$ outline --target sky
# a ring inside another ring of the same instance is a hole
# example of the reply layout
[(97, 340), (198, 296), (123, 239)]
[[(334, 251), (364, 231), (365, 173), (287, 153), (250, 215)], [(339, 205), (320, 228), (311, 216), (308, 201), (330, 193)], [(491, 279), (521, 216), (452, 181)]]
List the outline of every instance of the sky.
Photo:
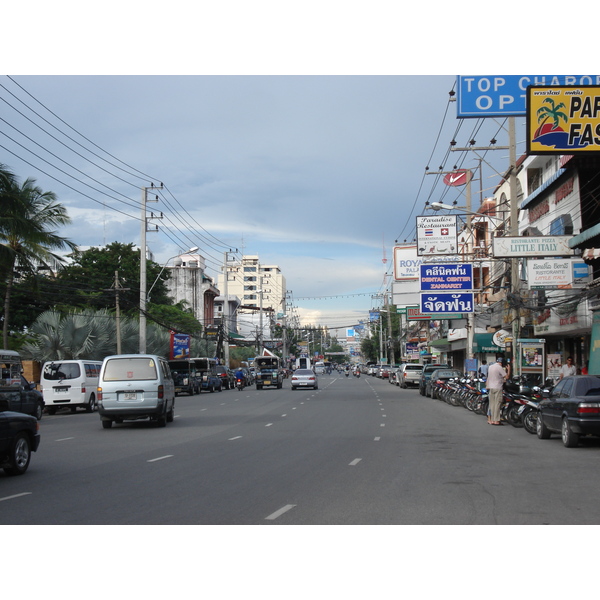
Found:
[[(262, 264), (277, 264), (286, 278), (290, 309), (305, 323), (327, 325), (340, 331), (368, 317), (368, 310), (382, 305), (381, 295), (391, 284), (394, 244), (414, 239), (415, 217), (424, 213), (425, 201), (460, 199), (461, 190), (450, 190), (431, 172), (479, 166), (475, 153), (449, 153), (451, 139), (465, 147), (472, 138), (484, 146), (493, 138), (506, 145), (506, 123), (493, 119), (456, 119), (456, 103), (449, 101), (458, 74), (513, 72), (514, 64), (495, 72), (489, 54), (482, 68), (471, 51), (458, 60), (461, 48), (436, 18), (428, 24), (439, 42), (452, 42), (439, 53), (428, 38), (390, 37), (395, 30), (381, 12), (389, 3), (374, 2), (372, 11), (337, 13), (335, 2), (322, 4), (321, 19), (338, 23), (339, 46), (305, 14), (292, 14), (299, 28), (288, 28), (289, 40), (263, 23), (242, 35), (239, 24), (227, 34), (238, 45), (230, 47), (212, 30), (188, 40), (167, 26), (174, 17), (164, 16), (160, 35), (145, 31), (137, 45), (132, 38), (112, 37), (109, 45), (99, 45), (98, 31), (104, 41), (106, 17), (101, 14), (86, 43), (86, 53), (78, 57), (69, 41), (83, 41), (81, 32), (69, 28), (69, 40), (56, 36), (51, 47), (31, 57), (20, 54), (15, 67), (0, 77), (0, 160), (22, 178), (33, 177), (43, 189), (55, 192), (73, 220), (61, 233), (83, 247), (140, 241), (141, 187), (164, 183), (158, 202), (148, 203), (148, 210), (163, 216), (151, 222), (158, 230), (147, 234), (147, 244), (159, 264), (196, 245), (206, 260), (207, 274), (217, 280), (226, 250), (259, 257)], [(490, 195), (508, 165), (508, 152), (488, 152), (480, 168), (478, 198)], [(302, 50), (295, 44), (304, 23), (318, 34), (311, 46), (302, 36)], [(284, 18), (271, 2), (258, 2), (270, 19)], [(225, 16), (216, 8), (204, 15), (222, 24)], [(434, 67), (422, 53), (423, 48), (440, 59)], [(241, 3), (238, 16), (257, 21)], [(264, 33), (278, 41), (267, 53)], [(386, 47), (405, 51), (401, 54), (382, 53)], [(524, 136), (519, 137), (518, 154), (524, 151)], [(368, 35), (352, 35), (362, 26)], [(108, 26), (121, 33), (120, 23)], [(516, 126), (524, 130), (524, 117)]]

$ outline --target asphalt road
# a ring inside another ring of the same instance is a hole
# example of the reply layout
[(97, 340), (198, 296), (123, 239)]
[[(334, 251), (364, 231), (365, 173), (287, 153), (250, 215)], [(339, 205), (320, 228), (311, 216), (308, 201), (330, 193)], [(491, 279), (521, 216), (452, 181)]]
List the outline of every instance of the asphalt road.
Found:
[(543, 441), (521, 429), (488, 426), (484, 417), (419, 395), (418, 390), (402, 390), (372, 377), (348, 378), (336, 374), (319, 376), (319, 390), (291, 390), (287, 379), (282, 390), (249, 388), (177, 398), (174, 422), (161, 429), (146, 422), (128, 422), (104, 431), (97, 414), (62, 412), (41, 420), (41, 445), (24, 477), (8, 477), (0, 473), (0, 524), (105, 525), (161, 524), (182, 525), (323, 525), (344, 524), (427, 525), (600, 524), (600, 480), (595, 476), (600, 455), (600, 440), (589, 440), (576, 449), (565, 449), (558, 436)]

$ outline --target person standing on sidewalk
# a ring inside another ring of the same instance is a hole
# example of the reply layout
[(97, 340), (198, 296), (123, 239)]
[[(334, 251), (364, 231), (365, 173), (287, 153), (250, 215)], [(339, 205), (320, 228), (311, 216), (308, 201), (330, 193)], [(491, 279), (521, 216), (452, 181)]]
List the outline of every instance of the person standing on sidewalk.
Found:
[(497, 358), (496, 363), (489, 366), (486, 386), (489, 391), (489, 403), (490, 413), (488, 416), (488, 424), (495, 425), (501, 425), (500, 420), (501, 408), (503, 393), (503, 385), (507, 378), (507, 371), (502, 367), (503, 358)]

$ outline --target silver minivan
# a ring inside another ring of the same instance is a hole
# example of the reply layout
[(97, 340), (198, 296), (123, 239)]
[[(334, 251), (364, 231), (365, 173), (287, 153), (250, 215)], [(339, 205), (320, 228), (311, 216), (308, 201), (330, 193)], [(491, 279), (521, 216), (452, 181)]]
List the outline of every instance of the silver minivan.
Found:
[(157, 355), (141, 354), (107, 356), (102, 363), (97, 393), (98, 411), (104, 428), (111, 428), (113, 423), (121, 423), (125, 420), (149, 419), (164, 428), (167, 422), (172, 422), (174, 417), (175, 391), (174, 382), (167, 360)]

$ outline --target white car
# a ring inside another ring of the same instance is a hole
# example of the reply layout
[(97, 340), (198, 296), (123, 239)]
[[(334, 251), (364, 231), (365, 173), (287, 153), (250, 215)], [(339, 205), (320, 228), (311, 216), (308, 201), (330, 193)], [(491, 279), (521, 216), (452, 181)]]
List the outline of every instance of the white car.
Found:
[(291, 378), (291, 383), (292, 391), (300, 387), (311, 387), (318, 390), (318, 379), (316, 374), (310, 369), (296, 369), (293, 374)]

